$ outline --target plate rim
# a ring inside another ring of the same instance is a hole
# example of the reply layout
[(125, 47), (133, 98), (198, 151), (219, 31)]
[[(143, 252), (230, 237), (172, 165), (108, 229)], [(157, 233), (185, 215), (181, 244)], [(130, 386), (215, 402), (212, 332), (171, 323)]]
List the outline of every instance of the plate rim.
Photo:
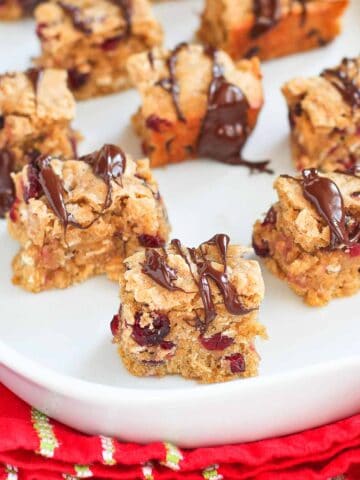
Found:
[[(90, 397), (93, 404), (128, 401), (136, 402), (137, 404), (167, 402), (171, 400), (188, 400), (188, 397), (195, 398), (229, 394), (240, 389), (248, 391), (252, 389), (263, 388), (270, 384), (281, 384), (289, 382), (295, 382), (301, 378), (313, 376), (323, 376), (334, 371), (350, 368), (360, 367), (360, 355), (353, 355), (332, 361), (322, 362), (309, 366), (296, 368), (287, 372), (280, 372), (262, 376), (261, 374), (255, 377), (240, 379), (233, 381), (210, 384), (203, 384), (195, 383), (194, 388), (180, 387), (165, 388), (161, 389), (151, 388), (146, 389), (106, 385), (78, 378), (60, 373), (55, 370), (45, 366), (10, 347), (0, 340), (0, 364), (28, 380), (52, 392), (81, 400), (88, 401)], [(142, 391), (147, 393), (143, 396), (138, 393)]]

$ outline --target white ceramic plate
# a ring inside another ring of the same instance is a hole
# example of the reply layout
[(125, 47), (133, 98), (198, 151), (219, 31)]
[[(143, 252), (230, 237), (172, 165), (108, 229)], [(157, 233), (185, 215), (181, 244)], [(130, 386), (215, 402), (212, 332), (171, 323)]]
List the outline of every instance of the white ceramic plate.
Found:
[[(117, 286), (100, 277), (64, 291), (55, 291), (32, 295), (11, 285), (10, 261), (17, 249), (16, 243), (10, 240), (2, 221), (0, 227), (0, 380), (27, 401), (59, 420), (86, 432), (113, 435), (126, 440), (145, 442), (167, 439), (184, 446), (195, 446), (257, 439), (291, 432), (314, 426), (352, 414), (360, 408), (360, 296), (339, 300), (322, 309), (308, 308), (285, 285), (264, 272), (267, 289), (266, 299), (261, 310), (261, 320), (268, 328), (270, 340), (259, 345), (262, 361), (261, 373), (258, 378), (208, 386), (202, 386), (176, 377), (161, 379), (141, 379), (130, 376), (123, 367), (111, 342), (109, 322), (118, 307)], [(162, 193), (167, 203), (174, 234), (186, 244), (194, 245), (218, 232), (228, 232), (234, 241), (249, 244), (252, 224), (269, 206), (275, 197), (272, 188), (273, 177), (266, 175), (250, 175), (246, 170), (209, 161), (199, 160), (156, 171)], [(292, 76), (316, 74), (325, 67), (337, 64), (343, 56), (357, 55), (359, 47), (360, 2), (354, 0), (346, 16), (344, 35), (324, 49), (271, 62), (264, 65), (266, 104), (257, 128), (245, 152), (249, 159), (272, 158), (276, 173), (291, 172), (286, 108), (279, 90), (280, 85)], [(87, 137), (81, 148), (84, 153), (106, 142), (118, 142), (135, 156), (140, 155), (138, 142), (129, 125), (129, 118), (140, 102), (135, 91), (131, 91), (79, 104), (77, 125)], [(29, 57), (36, 54), (38, 46), (31, 21), (0, 26), (0, 70), (27, 67)], [(202, 1), (177, 1), (158, 4), (154, 9), (167, 30), (167, 44), (171, 46), (185, 39), (189, 40), (197, 25)]]

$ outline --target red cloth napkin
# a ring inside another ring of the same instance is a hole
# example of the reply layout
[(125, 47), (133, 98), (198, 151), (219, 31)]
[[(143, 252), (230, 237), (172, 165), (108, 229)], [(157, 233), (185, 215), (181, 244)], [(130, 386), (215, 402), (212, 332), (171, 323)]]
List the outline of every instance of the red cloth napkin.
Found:
[(86, 436), (51, 419), (26, 404), (0, 384), (0, 480), (73, 480), (79, 478), (149, 480), (234, 480), (246, 479), (257, 480), (360, 480), (360, 415), (323, 427), (285, 437), (244, 444), (186, 450), (182, 450), (169, 443), (155, 443), (148, 445), (125, 443), (103, 436)]

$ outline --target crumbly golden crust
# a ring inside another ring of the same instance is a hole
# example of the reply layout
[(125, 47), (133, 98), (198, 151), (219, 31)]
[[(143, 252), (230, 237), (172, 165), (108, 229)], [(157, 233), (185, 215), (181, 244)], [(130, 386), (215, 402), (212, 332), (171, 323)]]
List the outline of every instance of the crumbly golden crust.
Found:
[(132, 54), (147, 50), (162, 43), (162, 28), (154, 17), (148, 0), (132, 0), (130, 23), (128, 23), (122, 9), (110, 0), (67, 0), (61, 3), (55, 0), (39, 6), (35, 12), (37, 24), (37, 32), (41, 42), (42, 54), (36, 61), (37, 65), (43, 67), (54, 67), (66, 69), (69, 73), (69, 82), (77, 99), (83, 99), (118, 91), (129, 87), (129, 80), (125, 66), (127, 59)]
[(31, 81), (31, 73), (10, 73), (0, 76), (0, 114), (2, 121), (2, 127), (0, 131), (0, 149), (5, 149), (12, 154), (15, 172), (23, 167), (34, 153), (51, 154), (71, 159), (76, 153), (76, 141), (82, 137), (70, 127), (75, 114), (75, 101), (67, 86), (67, 76), (65, 70), (47, 69), (41, 72), (32, 72), (38, 80)]
[(23, 10), (17, 1), (18, 0), (5, 0), (0, 6), (0, 19), (3, 20), (17, 20), (22, 17), (23, 17), (24, 13)]
[[(301, 185), (296, 179), (279, 177), (274, 184), (278, 194), (279, 200), (273, 207), (265, 220), (256, 222), (254, 229), (253, 243), (258, 254), (263, 257), (265, 265), (277, 276), (286, 281), (297, 294), (303, 297), (305, 302), (312, 306), (320, 306), (324, 305), (334, 298), (353, 294), (360, 290), (360, 245), (356, 244), (350, 248), (341, 247), (334, 249), (330, 249), (330, 228), (314, 207), (304, 196)], [(353, 175), (348, 175), (337, 173), (328, 173), (320, 176), (331, 179), (340, 190), (345, 205), (347, 227), (356, 229), (360, 222), (360, 178)]]
[(257, 56), (264, 60), (318, 47), (327, 43), (340, 33), (341, 27), (341, 17), (348, 4), (348, 0), (307, 0), (306, 5), (306, 16), (301, 2), (292, 0), (279, 0), (280, 14), (271, 27), (261, 34), (254, 37), (252, 33), (256, 20), (254, 13), (255, 0), (207, 0), (203, 14), (200, 29), (198, 33), (201, 40), (208, 44), (226, 51), (234, 58), (238, 59), (255, 52)]
[[(196, 157), (197, 143), (201, 127), (207, 108), (208, 102), (209, 86), (212, 79), (212, 59), (200, 45), (186, 45), (178, 54), (176, 64), (176, 80), (179, 92), (178, 105), (185, 118), (185, 122), (178, 118), (172, 95), (158, 83), (170, 76), (167, 62), (172, 52), (162, 49), (154, 49), (151, 54), (144, 53), (132, 56), (128, 61), (127, 66), (131, 80), (141, 95), (142, 104), (138, 112), (133, 118), (133, 124), (143, 143), (144, 152), (150, 157), (152, 166), (159, 166)], [(260, 66), (257, 59), (244, 60), (234, 64), (228, 55), (223, 52), (218, 52), (218, 61), (223, 67), (226, 80), (241, 88), (249, 102), (248, 121), (249, 130), (253, 129), (262, 106), (263, 100)]]
[(13, 176), (16, 188), (16, 200), (8, 219), (8, 229), (13, 238), (19, 241), (21, 249), (13, 261), (14, 283), (32, 292), (38, 292), (53, 288), (65, 288), (74, 283), (82, 281), (93, 275), (104, 273), (117, 282), (123, 259), (140, 247), (143, 234), (165, 242), (169, 229), (166, 213), (155, 181), (149, 169), (148, 160), (140, 160), (136, 163), (127, 155), (126, 160), (126, 168), (120, 179), (110, 181), (112, 202), (104, 209), (104, 203), (107, 197), (108, 188), (103, 179), (96, 176), (91, 166), (86, 161), (52, 159), (50, 165), (63, 185), (66, 209), (74, 220), (82, 226), (90, 226), (84, 229), (69, 224), (66, 228), (61, 220), (49, 203), (49, 198), (42, 192), (40, 196), (31, 193), (34, 188), (30, 166), (26, 166), (21, 172)]
[[(309, 78), (297, 78), (286, 83), (282, 90), (288, 105), (291, 130), (291, 143), (294, 162), (297, 169), (316, 167), (326, 171), (345, 170), (360, 160), (360, 106), (352, 105), (346, 102), (344, 97), (328, 75)], [(360, 99), (360, 57), (340, 66), (358, 89)]]
[[(119, 346), (119, 353), (125, 365), (132, 374), (140, 376), (177, 374), (206, 383), (215, 382), (256, 375), (258, 371), (259, 357), (254, 346), (254, 341), (257, 336), (266, 337), (266, 329), (257, 322), (258, 310), (264, 295), (264, 286), (258, 262), (243, 258), (245, 250), (238, 246), (230, 246), (227, 255), (227, 272), (228, 280), (235, 290), (238, 299), (248, 311), (241, 315), (231, 315), (225, 305), (223, 295), (213, 280), (209, 280), (216, 313), (215, 317), (204, 333), (199, 326), (199, 322), (206, 314), (199, 290), (199, 273), (196, 265), (188, 250), (182, 246), (182, 255), (172, 244), (165, 250), (156, 250), (165, 260), (167, 266), (175, 273), (176, 279), (173, 283), (174, 289), (170, 290), (160, 285), (145, 273), (143, 268), (146, 261), (146, 251), (140, 251), (125, 260), (126, 272), (120, 277), (121, 297), (121, 305), (118, 322), (114, 332), (114, 340)], [(203, 257), (218, 271), (223, 271), (224, 265), (221, 256), (214, 246), (204, 244), (202, 248)], [(143, 341), (143, 333), (153, 334), (156, 330), (165, 337), (160, 341)], [(223, 346), (206, 345), (206, 340), (215, 341), (216, 337), (219, 343), (226, 340)], [(164, 327), (168, 333), (164, 335)]]

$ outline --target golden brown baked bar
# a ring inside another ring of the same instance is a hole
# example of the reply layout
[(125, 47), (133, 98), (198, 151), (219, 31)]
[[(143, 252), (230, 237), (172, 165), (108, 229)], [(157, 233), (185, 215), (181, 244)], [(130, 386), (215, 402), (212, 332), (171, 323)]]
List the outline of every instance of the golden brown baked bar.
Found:
[(315, 48), (325, 45), (341, 32), (341, 17), (348, 4), (348, 0), (206, 0), (199, 35), (200, 39), (206, 43), (226, 51), (235, 59), (256, 55), (265, 60)]
[(10, 179), (11, 172), (18, 171), (33, 158), (40, 154), (51, 154), (64, 158), (75, 158), (77, 141), (81, 136), (70, 127), (75, 114), (75, 101), (67, 85), (67, 74), (64, 70), (49, 69), (41, 70), (32, 69), (22, 73), (8, 73), (0, 76), (0, 216), (3, 216), (12, 203), (12, 183)]
[(41, 157), (25, 167), (21, 172), (13, 176), (16, 189), (16, 199), (8, 217), (9, 232), (22, 246), (13, 263), (13, 282), (32, 292), (37, 292), (53, 288), (64, 288), (98, 274), (106, 273), (110, 279), (117, 281), (124, 258), (143, 246), (162, 246), (167, 239), (169, 229), (166, 213), (155, 181), (149, 169), (147, 159), (135, 162), (118, 147), (111, 145), (106, 145), (98, 151), (77, 160), (61, 160), (50, 157)]
[(214, 158), (221, 161), (237, 164), (244, 163), (240, 152), (255, 125), (263, 103), (263, 97), (260, 67), (257, 59), (245, 60), (235, 64), (226, 53), (194, 45), (183, 43), (171, 51), (160, 49), (132, 56), (127, 63), (131, 80), (140, 93), (143, 104), (133, 119), (133, 124), (143, 143), (144, 152), (150, 157), (152, 166), (159, 166), (201, 156)]
[(125, 260), (126, 272), (120, 277), (121, 294), (121, 309), (111, 323), (111, 329), (121, 357), (128, 370), (138, 376), (177, 374), (206, 383), (216, 382), (256, 375), (260, 359), (253, 344), (257, 336), (266, 337), (266, 330), (257, 320), (258, 310), (264, 296), (264, 286), (259, 266), (256, 261), (244, 258), (246, 250), (239, 246), (229, 245), (229, 236), (220, 234), (194, 249), (186, 248), (176, 239), (165, 249), (148, 249), (139, 251)]
[(77, 99), (83, 99), (114, 92), (129, 87), (129, 79), (125, 67), (126, 61), (130, 55), (147, 50), (162, 43), (162, 28), (153, 15), (150, 4), (147, 0), (53, 0), (38, 7), (35, 12), (37, 27), (37, 33), (41, 43), (42, 54), (36, 61), (37, 65), (43, 67), (53, 67), (67, 69), (69, 76), (69, 84)]
[(263, 221), (259, 221), (255, 224), (253, 242), (256, 253), (264, 259), (264, 263), (274, 274), (288, 283), (290, 287), (310, 305), (315, 306), (324, 305), (334, 298), (354, 294), (360, 290), (360, 178), (356, 172), (319, 174), (314, 168), (303, 171), (301, 176), (295, 178), (286, 176), (280, 177), (274, 182), (279, 199), (271, 208)]
[(310, 168), (314, 167), (326, 171), (347, 170), (360, 162), (360, 57), (352, 59), (344, 59), (338, 67), (325, 70), (319, 77), (305, 78), (297, 78), (286, 83), (282, 89), (288, 105), (291, 131), (291, 144), (294, 163), (297, 169)]
[(37, 5), (45, 1), (46, 0), (0, 0), (0, 20), (17, 20), (23, 17), (28, 16), (32, 14)]

